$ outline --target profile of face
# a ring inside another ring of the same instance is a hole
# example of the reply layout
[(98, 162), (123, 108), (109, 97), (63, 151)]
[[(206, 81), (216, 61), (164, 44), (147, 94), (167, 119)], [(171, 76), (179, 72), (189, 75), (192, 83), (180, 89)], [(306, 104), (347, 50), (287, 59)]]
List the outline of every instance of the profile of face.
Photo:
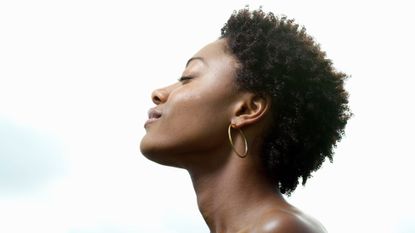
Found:
[(195, 54), (187, 63), (181, 79), (177, 82), (152, 92), (152, 100), (156, 106), (149, 111), (149, 119), (145, 125), (146, 133), (140, 144), (140, 150), (147, 158), (161, 164), (180, 167), (190, 166), (198, 162), (202, 163), (206, 162), (204, 155), (219, 154), (215, 152), (230, 150), (227, 134), (227, 129), (232, 120), (240, 100), (240, 95), (235, 87), (235, 73), (238, 63), (226, 50), (226, 39), (220, 39), (207, 45)]

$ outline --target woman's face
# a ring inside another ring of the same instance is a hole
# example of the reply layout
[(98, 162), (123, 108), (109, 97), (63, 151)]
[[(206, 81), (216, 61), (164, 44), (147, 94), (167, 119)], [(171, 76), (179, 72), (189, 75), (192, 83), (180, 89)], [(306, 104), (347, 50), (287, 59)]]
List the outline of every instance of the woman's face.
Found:
[(227, 137), (227, 128), (235, 111), (238, 95), (235, 86), (234, 80), (237, 63), (235, 59), (225, 51), (226, 41), (221, 39), (207, 45), (194, 55), (188, 62), (182, 76), (181, 81), (177, 82), (166, 87), (155, 90), (152, 94), (152, 99), (156, 106), (149, 111), (149, 120), (145, 123), (146, 133), (141, 141), (140, 150), (149, 159), (162, 164), (181, 167), (185, 167), (189, 163), (203, 160), (203, 154), (220, 154), (221, 151), (230, 149)]

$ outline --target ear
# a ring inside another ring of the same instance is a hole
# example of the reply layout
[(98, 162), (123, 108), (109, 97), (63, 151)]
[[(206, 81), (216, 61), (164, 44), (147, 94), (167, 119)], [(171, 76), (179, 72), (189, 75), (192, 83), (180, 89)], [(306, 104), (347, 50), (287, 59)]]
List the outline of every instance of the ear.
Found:
[(251, 125), (255, 123), (260, 121), (261, 119), (265, 118), (266, 113), (269, 111), (271, 103), (271, 98), (262, 96), (248, 92), (247, 92), (242, 94), (240, 100), (238, 100), (231, 123), (235, 125), (239, 128), (245, 126)]

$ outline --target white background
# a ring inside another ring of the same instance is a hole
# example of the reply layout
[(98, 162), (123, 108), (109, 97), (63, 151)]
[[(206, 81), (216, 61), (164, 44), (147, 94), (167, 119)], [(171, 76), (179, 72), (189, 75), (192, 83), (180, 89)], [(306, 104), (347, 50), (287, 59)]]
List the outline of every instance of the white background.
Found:
[(173, 83), (180, 75), (187, 59), (203, 46), (219, 37), (220, 29), (234, 10), (242, 8), (248, 3), (253, 10), (262, 4), (264, 10), (294, 18), (319, 42), (337, 69), (351, 75), (346, 87), (350, 93), (350, 103), (354, 116), (347, 125), (346, 136), (337, 148), (333, 164), (326, 162), (304, 188), (300, 187), (288, 200), (321, 221), (330, 232), (389, 232), (406, 233), (415, 232), (415, 191), (413, 187), (414, 99), (414, 7), (407, 1), (255, 1), (255, 4), (244, 1), (158, 1), (99, 1), (95, 0), (49, 1), (2, 0), (0, 4), (0, 232), (9, 233), (37, 232), (48, 233), (127, 233), (131, 232), (184, 233), (209, 232), (198, 211), (192, 186), (186, 171), (158, 165), (146, 160), (139, 152), (138, 144), (144, 133), (143, 124), (147, 117), (147, 109), (151, 107), (150, 93), (154, 88)]

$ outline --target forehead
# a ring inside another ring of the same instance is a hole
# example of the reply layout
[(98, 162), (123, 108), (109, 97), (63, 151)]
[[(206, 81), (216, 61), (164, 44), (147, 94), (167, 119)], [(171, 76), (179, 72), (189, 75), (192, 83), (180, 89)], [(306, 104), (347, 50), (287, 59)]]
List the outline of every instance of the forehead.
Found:
[(206, 45), (195, 54), (196, 55), (201, 56), (199, 55), (214, 56), (225, 55), (225, 50), (227, 45), (225, 40), (224, 39), (220, 39), (212, 42)]
[(210, 88), (221, 88), (219, 87), (228, 88), (235, 80), (235, 76), (238, 64), (234, 58), (231, 53), (226, 50), (227, 48), (226, 40), (220, 39), (208, 44), (198, 51), (189, 61), (184, 72), (184, 75), (197, 76), (203, 77), (202, 79), (204, 84), (208, 84)]
[(227, 44), (225, 39), (220, 39), (208, 44), (198, 51), (193, 57), (194, 58), (202, 58), (200, 59), (190, 59), (193, 60), (203, 60), (206, 64), (207, 65), (218, 63), (228, 66), (229, 65), (233, 65), (230, 67), (232, 67), (237, 64), (236, 63), (236, 59), (227, 51)]

